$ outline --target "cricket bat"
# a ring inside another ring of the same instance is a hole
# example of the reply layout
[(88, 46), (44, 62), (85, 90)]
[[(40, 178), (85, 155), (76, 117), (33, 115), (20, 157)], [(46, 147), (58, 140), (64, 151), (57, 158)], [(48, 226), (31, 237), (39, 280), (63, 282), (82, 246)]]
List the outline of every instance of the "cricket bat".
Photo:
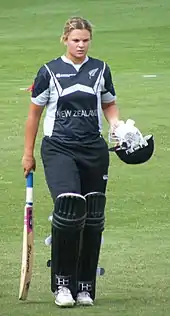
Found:
[(31, 280), (33, 264), (33, 249), (34, 245), (33, 226), (33, 172), (30, 172), (27, 177), (26, 180), (26, 202), (24, 210), (24, 219), (23, 240), (22, 256), (21, 273), (20, 282), (19, 295), (19, 300), (26, 300), (28, 295), (29, 288)]

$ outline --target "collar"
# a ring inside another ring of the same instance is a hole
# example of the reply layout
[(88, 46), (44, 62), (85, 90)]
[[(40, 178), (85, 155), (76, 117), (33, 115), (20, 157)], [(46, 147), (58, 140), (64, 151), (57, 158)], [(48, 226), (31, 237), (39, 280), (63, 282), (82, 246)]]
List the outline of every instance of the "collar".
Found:
[(64, 55), (62, 55), (61, 58), (64, 62), (70, 64), (74, 67), (75, 67), (75, 68), (79, 66), (80, 67), (89, 60), (89, 58), (87, 55), (84, 60), (81, 64), (76, 64), (74, 63)]

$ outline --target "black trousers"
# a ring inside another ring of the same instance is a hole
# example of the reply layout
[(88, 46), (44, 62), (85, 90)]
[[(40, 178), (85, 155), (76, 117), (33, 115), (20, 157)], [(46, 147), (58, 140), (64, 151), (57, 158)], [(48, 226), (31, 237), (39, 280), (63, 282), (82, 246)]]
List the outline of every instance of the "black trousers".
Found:
[[(92, 192), (100, 192), (105, 193), (106, 188), (109, 160), (108, 148), (106, 142), (102, 137), (98, 137), (92, 144), (76, 143), (63, 144), (48, 137), (44, 137), (41, 148), (41, 153), (44, 166), (46, 180), (54, 202), (55, 203), (57, 196), (62, 193), (77, 193), (83, 195)], [(95, 297), (96, 271), (99, 256), (102, 230), (100, 221), (103, 221), (100, 210), (94, 210), (88, 210), (89, 217), (87, 226), (85, 223), (84, 229), (78, 231), (72, 232), (68, 234), (68, 219), (62, 218), (63, 229), (58, 229), (56, 217), (52, 224), (52, 238), (51, 259), (52, 263), (51, 268), (51, 289), (54, 293), (59, 287), (58, 280), (56, 283), (56, 278), (60, 280), (70, 276), (69, 287), (75, 299), (80, 288), (79, 284), (91, 285), (90, 294), (93, 300)]]
[(79, 143), (75, 144), (62, 144), (49, 137), (45, 136), (42, 141), (41, 150), (41, 155), (43, 163), (46, 180), (49, 189), (53, 200), (55, 202), (57, 196), (62, 193), (78, 193), (84, 195), (91, 192), (101, 192), (105, 193), (107, 183), (107, 179), (109, 162), (109, 156), (108, 147), (102, 136), (98, 137), (92, 144), (83, 144)]

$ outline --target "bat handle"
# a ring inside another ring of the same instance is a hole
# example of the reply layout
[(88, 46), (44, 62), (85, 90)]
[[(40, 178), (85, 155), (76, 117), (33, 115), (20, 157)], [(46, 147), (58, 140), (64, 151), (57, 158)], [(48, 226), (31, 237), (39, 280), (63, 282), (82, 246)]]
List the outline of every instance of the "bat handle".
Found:
[(31, 172), (27, 175), (26, 180), (26, 187), (29, 188), (33, 188), (33, 171), (29, 171)]
[(28, 205), (32, 205), (33, 203), (33, 171), (31, 171), (26, 178), (26, 202)]

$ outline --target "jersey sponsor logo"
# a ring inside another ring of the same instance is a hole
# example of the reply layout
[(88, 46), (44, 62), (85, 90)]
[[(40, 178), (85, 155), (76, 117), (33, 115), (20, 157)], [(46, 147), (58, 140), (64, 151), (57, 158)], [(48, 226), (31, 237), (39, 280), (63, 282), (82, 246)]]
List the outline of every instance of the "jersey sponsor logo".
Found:
[(90, 79), (95, 76), (95, 75), (99, 68), (94, 68), (96, 69), (92, 69), (92, 70), (88, 72), (89, 76), (89, 80)]
[(74, 117), (94, 117), (98, 116), (98, 114), (97, 109), (95, 110), (67, 110), (59, 111), (59, 109), (56, 113), (57, 118), (61, 118)]
[(56, 78), (67, 78), (77, 75), (75, 74), (63, 74), (57, 73), (56, 76)]

